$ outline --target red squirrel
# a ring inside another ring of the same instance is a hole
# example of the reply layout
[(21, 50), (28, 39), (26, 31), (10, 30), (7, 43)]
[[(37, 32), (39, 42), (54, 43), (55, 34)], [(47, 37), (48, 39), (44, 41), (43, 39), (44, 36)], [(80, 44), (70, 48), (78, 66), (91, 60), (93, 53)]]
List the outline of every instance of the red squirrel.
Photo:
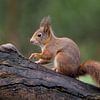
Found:
[(75, 42), (71, 39), (66, 37), (60, 38), (56, 37), (53, 32), (50, 20), (50, 17), (44, 17), (41, 22), (40, 25), (39, 29), (35, 32), (30, 40), (31, 43), (35, 45), (37, 45), (41, 47), (41, 53), (32, 53), (30, 57), (28, 58), (30, 59), (35, 58), (39, 60), (35, 62), (39, 64), (44, 64), (49, 63), (53, 61), (54, 63), (54, 67), (51, 69), (59, 73), (69, 76), (73, 77), (77, 77), (81, 75), (90, 74), (95, 80), (99, 85), (100, 83), (100, 62), (90, 60), (85, 62), (86, 63), (80, 64), (80, 52), (79, 48)]

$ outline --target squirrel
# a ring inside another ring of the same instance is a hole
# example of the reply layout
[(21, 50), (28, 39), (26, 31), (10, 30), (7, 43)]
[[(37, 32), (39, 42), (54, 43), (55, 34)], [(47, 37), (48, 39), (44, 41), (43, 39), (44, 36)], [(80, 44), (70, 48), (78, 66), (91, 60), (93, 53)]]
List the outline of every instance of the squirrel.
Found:
[(51, 23), (49, 15), (48, 17), (44, 17), (40, 23), (40, 25), (39, 29), (37, 29), (30, 40), (31, 43), (35, 45), (37, 45), (41, 47), (41, 53), (32, 53), (29, 59), (36, 58), (34, 59), (38, 59), (35, 63), (41, 64), (45, 64), (49, 63), (53, 61), (54, 63), (54, 67), (51, 69), (54, 70), (56, 72), (60, 73), (64, 75), (70, 76), (75, 78), (80, 76), (81, 75), (89, 74), (99, 85), (100, 83), (100, 62), (95, 61), (93, 60), (89, 60), (82, 64), (80, 64), (80, 51), (78, 46), (72, 39), (65, 37), (59, 38), (55, 36), (53, 31), (52, 28)]

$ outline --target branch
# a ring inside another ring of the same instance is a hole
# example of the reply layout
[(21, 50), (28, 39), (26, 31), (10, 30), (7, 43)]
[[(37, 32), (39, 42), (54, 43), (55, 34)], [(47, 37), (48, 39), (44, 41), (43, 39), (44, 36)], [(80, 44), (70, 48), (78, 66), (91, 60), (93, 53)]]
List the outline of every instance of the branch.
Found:
[(96, 86), (89, 85), (80, 81), (54, 72), (38, 64), (36, 64), (23, 56), (16, 48), (14, 45), (10, 44), (5, 44), (0, 46), (0, 100), (2, 99), (3, 100), (25, 100), (100, 100), (100, 88), (94, 87)]

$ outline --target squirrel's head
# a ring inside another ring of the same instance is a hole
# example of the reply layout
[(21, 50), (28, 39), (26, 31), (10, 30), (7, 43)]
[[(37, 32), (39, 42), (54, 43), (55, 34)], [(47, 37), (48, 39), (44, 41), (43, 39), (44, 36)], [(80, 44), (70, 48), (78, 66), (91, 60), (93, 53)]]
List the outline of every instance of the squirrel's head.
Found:
[(44, 45), (50, 41), (51, 33), (50, 29), (51, 25), (50, 21), (50, 17), (48, 16), (49, 17), (44, 17), (40, 23), (40, 25), (39, 29), (35, 32), (30, 40), (31, 43), (37, 45)]

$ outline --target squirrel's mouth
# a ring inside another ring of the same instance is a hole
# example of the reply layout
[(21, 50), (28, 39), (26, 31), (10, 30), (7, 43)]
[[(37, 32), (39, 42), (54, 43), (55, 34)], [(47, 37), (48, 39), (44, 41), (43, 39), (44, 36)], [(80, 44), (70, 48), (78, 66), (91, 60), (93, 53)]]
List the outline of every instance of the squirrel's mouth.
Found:
[(31, 41), (30, 39), (30, 43), (34, 45), (38, 45), (40, 44), (36, 41)]

